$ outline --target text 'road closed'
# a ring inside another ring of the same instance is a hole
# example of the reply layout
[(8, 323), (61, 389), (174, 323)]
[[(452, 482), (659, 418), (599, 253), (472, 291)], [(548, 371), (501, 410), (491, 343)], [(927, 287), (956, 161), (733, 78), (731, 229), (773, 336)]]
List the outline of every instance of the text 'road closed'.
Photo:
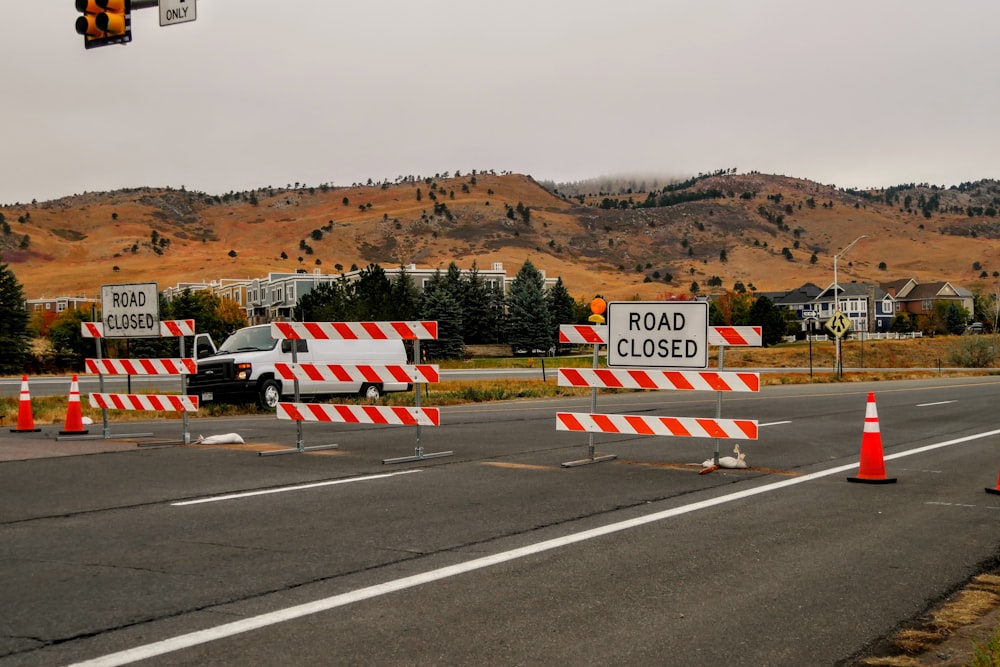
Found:
[(657, 367), (676, 368), (705, 368), (708, 364), (708, 305), (704, 302), (614, 302), (608, 305), (609, 346), (607, 366)]
[(159, 305), (158, 292), (156, 283), (102, 285), (102, 316), (105, 337), (110, 338), (135, 337), (159, 337)]

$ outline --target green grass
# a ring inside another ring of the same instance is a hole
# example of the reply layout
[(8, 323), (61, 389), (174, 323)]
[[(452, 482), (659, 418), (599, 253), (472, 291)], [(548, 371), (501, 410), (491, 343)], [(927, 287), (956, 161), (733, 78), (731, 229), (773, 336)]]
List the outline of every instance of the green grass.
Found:
[(983, 643), (976, 642), (974, 646), (973, 657), (969, 667), (997, 667), (1000, 663), (1000, 627), (998, 627), (991, 639)]

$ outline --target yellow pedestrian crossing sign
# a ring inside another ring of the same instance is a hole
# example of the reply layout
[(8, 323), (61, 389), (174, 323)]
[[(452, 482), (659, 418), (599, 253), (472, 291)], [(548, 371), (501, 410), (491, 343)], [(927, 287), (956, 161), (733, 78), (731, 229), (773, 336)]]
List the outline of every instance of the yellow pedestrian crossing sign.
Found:
[(825, 324), (826, 328), (837, 338), (842, 338), (850, 329), (851, 323), (848, 317), (841, 311), (837, 311)]

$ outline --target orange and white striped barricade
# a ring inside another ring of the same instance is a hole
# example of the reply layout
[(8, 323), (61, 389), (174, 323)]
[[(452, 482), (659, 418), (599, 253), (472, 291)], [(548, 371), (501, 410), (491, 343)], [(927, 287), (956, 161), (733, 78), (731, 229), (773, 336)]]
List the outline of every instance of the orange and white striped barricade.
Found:
[(298, 421), (410, 426), (440, 426), (439, 408), (391, 406), (295, 403), (279, 403), (277, 407), (277, 418)]
[(437, 339), (438, 331), (437, 321), (400, 321), (398, 322), (276, 322), (271, 324), (271, 336), (277, 339), (326, 339), (349, 340), (376, 340), (397, 339), (418, 341)]
[[(195, 322), (192, 318), (183, 320), (164, 320), (160, 321), (160, 329), (159, 333), (160, 337), (174, 337), (195, 336)], [(86, 338), (104, 338), (104, 326), (102, 322), (81, 322), (82, 337)]]
[[(708, 333), (708, 343), (718, 347), (718, 367), (721, 372), (724, 368), (724, 360), (726, 347), (762, 347), (762, 326), (710, 326)], [(716, 396), (716, 418), (721, 418), (723, 394), (720, 390)], [(720, 440), (716, 439), (713, 455), (714, 465), (719, 465), (720, 455)]]
[[(415, 455), (383, 460), (383, 464), (407, 462), (453, 455), (452, 451), (425, 453), (422, 446), (422, 426), (440, 426), (440, 416), (438, 408), (422, 408), (421, 403), (421, 385), (438, 381), (440, 374), (437, 366), (424, 364), (410, 365), (354, 365), (298, 363), (294, 345), (291, 364), (276, 364), (276, 372), (284, 379), (294, 381), (295, 403), (278, 403), (277, 418), (297, 421), (297, 448), (259, 453), (265, 455), (290, 453), (339, 448), (336, 444), (304, 447), (302, 425), (303, 421), (375, 424), (390, 424), (414, 426), (416, 431)], [(435, 321), (389, 321), (385, 322), (276, 322), (271, 324), (271, 336), (276, 339), (365, 340), (411, 340), (414, 344), (414, 359), (420, 360), (420, 340), (437, 340), (439, 324)], [(299, 379), (374, 382), (405, 382), (414, 384), (414, 408), (300, 403)]]
[(422, 383), (435, 383), (439, 381), (440, 374), (438, 365), (347, 365), (306, 363), (298, 364), (275, 363), (275, 371), (282, 380), (300, 380), (373, 383), (386, 382), (404, 382), (409, 384)]
[[(616, 389), (677, 390), (713, 390), (717, 392), (716, 418), (712, 422), (724, 425), (728, 420), (721, 420), (721, 397), (723, 392), (759, 392), (759, 373), (722, 372), (725, 346), (760, 346), (762, 342), (762, 331), (760, 326), (708, 326), (708, 344), (718, 346), (720, 350), (720, 368), (719, 372), (652, 369), (599, 369), (599, 347), (608, 343), (610, 328), (606, 325), (560, 325), (560, 343), (594, 344), (593, 369), (558, 368), (558, 382), (559, 386), (590, 387), (592, 391), (590, 418), (576, 421), (578, 428), (571, 428), (557, 417), (557, 430), (587, 432), (589, 436), (588, 458), (563, 463), (564, 468), (614, 459), (615, 455), (608, 454), (596, 456), (593, 434), (602, 432), (615, 433), (626, 432), (649, 435), (678, 435), (686, 433), (683, 429), (673, 432), (666, 432), (661, 428), (638, 428), (634, 431), (620, 431), (614, 420), (607, 419), (618, 415), (601, 415), (597, 413), (597, 392), (599, 388)], [(696, 429), (691, 433), (725, 433), (729, 431), (716, 427)], [(715, 462), (719, 459), (718, 435), (700, 435), (697, 437), (716, 437)], [(678, 419), (667, 417), (655, 417), (649, 419), (660, 420)], [(626, 423), (633, 423), (644, 418), (630, 418)], [(756, 440), (756, 425), (752, 430)], [(606, 432), (601, 425), (608, 427)]]
[[(185, 346), (185, 336), (195, 336), (195, 319), (181, 319), (179, 320), (160, 320), (159, 325), (159, 334), (160, 338), (175, 337), (179, 339), (180, 357), (186, 359)], [(103, 322), (81, 322), (81, 333), (84, 338), (94, 338), (97, 357), (94, 361), (100, 363), (102, 359), (101, 339), (105, 338), (105, 331)], [(117, 374), (123, 374), (130, 375), (135, 374), (150, 375), (163, 373), (99, 373), (99, 392), (104, 392), (104, 375)], [(101, 411), (104, 418), (104, 438), (110, 438), (106, 411)], [(187, 413), (183, 414), (184, 424), (185, 444), (188, 444)], [(181, 374), (181, 394), (186, 394), (186, 374)], [(130, 437), (147, 437), (152, 434), (130, 434)], [(191, 370), (189, 374), (197, 372)]]
[(607, 325), (587, 325), (565, 324), (560, 326), (559, 331), (559, 342), (566, 344), (585, 344), (598, 345), (607, 343), (608, 335), (608, 329)]
[(762, 343), (762, 327), (758, 326), (709, 326), (708, 341), (709, 345), (724, 347), (760, 347)]
[[(599, 366), (599, 353), (601, 345), (606, 345), (609, 337), (607, 325), (601, 324), (592, 325), (564, 324), (559, 326), (559, 342), (566, 344), (588, 344), (593, 346), (593, 369), (597, 370)], [(563, 463), (564, 468), (606, 461), (616, 459), (617, 455), (609, 454), (597, 455), (594, 435), (591, 431), (588, 435), (588, 458)], [(591, 412), (597, 412), (597, 401), (598, 389), (595, 385), (591, 390)]]
[(86, 372), (91, 374), (114, 375), (184, 375), (197, 373), (197, 367), (196, 360), (192, 358), (174, 358), (170, 359), (85, 359)]
[[(762, 345), (762, 328), (758, 326), (708, 326), (708, 344), (715, 346), (743, 346), (758, 347)], [(608, 325), (590, 325), (564, 324), (559, 326), (560, 343), (592, 344), (599, 345), (608, 343)]]
[[(143, 359), (111, 359), (107, 358), (85, 359), (85, 369), (87, 373), (99, 375), (101, 391), (91, 394), (90, 407), (101, 408), (104, 422), (104, 438), (110, 437), (108, 425), (108, 409), (182, 412), (182, 444), (191, 444), (188, 422), (188, 413), (198, 411), (198, 403), (196, 397), (186, 395), (186, 376), (197, 374), (197, 363), (194, 358), (182, 357), (177, 358)], [(181, 380), (181, 393), (176, 395), (111, 394), (103, 392), (105, 376), (139, 376), (179, 376)], [(151, 433), (120, 435), (115, 437), (151, 437)]]
[(198, 397), (193, 395), (153, 395), (102, 393), (90, 393), (88, 399), (91, 407), (107, 410), (151, 411), (164, 412), (198, 412)]
[(556, 430), (639, 435), (653, 435), (677, 437), (730, 438), (757, 439), (758, 425), (756, 420), (690, 418), (609, 414), (567, 413), (559, 412), (557, 416)]
[(558, 386), (626, 389), (672, 390), (707, 390), (737, 392), (755, 392), (759, 390), (759, 373), (700, 371), (684, 371), (653, 369), (591, 369), (559, 368), (558, 373)]

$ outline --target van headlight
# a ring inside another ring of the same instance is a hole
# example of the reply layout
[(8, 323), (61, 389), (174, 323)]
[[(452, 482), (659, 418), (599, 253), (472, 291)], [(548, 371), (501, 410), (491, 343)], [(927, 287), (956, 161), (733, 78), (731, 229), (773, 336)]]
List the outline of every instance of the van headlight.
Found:
[(252, 367), (250, 363), (241, 363), (236, 365), (235, 372), (235, 379), (243, 381), (250, 380), (252, 373)]

